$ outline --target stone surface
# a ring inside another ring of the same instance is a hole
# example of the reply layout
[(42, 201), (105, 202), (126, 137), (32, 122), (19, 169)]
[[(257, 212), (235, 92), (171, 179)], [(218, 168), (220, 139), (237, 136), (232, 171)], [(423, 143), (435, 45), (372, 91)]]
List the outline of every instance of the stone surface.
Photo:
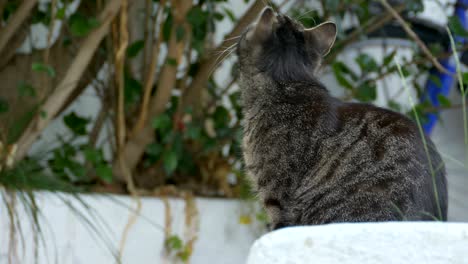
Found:
[(387, 264), (394, 263), (446, 263), (455, 264), (468, 263), (468, 224), (456, 223), (416, 222), (392, 222), (388, 223), (346, 224), (335, 224), (319, 226), (285, 228), (265, 235), (256, 241), (251, 249), (247, 264), (267, 263), (272, 264), (307, 264), (311, 263), (344, 264), (351, 263), (370, 264), (383, 263)]

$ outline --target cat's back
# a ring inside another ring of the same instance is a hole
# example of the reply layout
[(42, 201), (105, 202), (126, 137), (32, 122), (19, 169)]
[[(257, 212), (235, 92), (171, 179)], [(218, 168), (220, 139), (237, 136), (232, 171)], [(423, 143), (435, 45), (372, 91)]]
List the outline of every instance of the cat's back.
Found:
[[(342, 103), (336, 106), (336, 130), (333, 136), (327, 138), (322, 141), (319, 153), (320, 158), (311, 174), (310, 181), (303, 186), (308, 186), (308, 190), (301, 191), (313, 205), (314, 209), (307, 212), (307, 222), (314, 218), (316, 222), (400, 220), (403, 216), (412, 219), (425, 219), (423, 213), (446, 218), (446, 193), (445, 170), (441, 159), (431, 140), (422, 134), (415, 123), (410, 119), (398, 113), (371, 105), (355, 103)], [(336, 208), (332, 209), (338, 202), (342, 215), (335, 216)], [(434, 183), (438, 189), (438, 196), (434, 191)], [(313, 216), (314, 212), (322, 214)], [(440, 204), (442, 208), (439, 213)]]

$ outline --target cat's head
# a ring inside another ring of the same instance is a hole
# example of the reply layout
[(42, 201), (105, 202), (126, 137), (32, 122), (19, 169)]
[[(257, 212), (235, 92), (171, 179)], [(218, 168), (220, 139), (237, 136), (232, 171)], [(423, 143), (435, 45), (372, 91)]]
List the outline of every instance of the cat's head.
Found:
[(259, 73), (267, 75), (273, 79), (280, 82), (297, 81), (306, 81), (313, 77), (321, 62), (324, 56), (328, 54), (336, 38), (336, 25), (331, 22), (326, 22), (312, 28), (306, 29), (300, 23), (285, 15), (275, 13), (272, 9), (268, 7), (263, 10), (256, 23), (249, 26), (240, 38), (237, 47), (237, 52), (239, 59), (241, 74), (247, 75), (251, 75)]

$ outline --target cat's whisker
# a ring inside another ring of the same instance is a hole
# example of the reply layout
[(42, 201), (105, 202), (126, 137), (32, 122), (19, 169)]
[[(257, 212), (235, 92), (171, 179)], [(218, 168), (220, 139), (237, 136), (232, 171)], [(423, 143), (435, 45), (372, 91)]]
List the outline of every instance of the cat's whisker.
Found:
[[(302, 18), (304, 18), (304, 16), (313, 12), (317, 10), (313, 9), (311, 10), (310, 10), (306, 12), (305, 12), (302, 14), (294, 18), (294, 19), (299, 20)], [(315, 20), (314, 21), (315, 23)]]
[(236, 36), (229, 38), (223, 40), (223, 42), (225, 42), (231, 40), (239, 39), (242, 35), (237, 35), (239, 36)]
[(210, 76), (215, 72), (219, 65), (225, 61), (235, 50), (235, 48), (233, 48), (229, 50), (227, 54), (225, 53), (221, 54), (217, 59), (214, 64), (212, 70), (211, 68), (209, 75), (207, 76)]
[(214, 51), (213, 50), (213, 54), (218, 55), (223, 53), (236, 47), (237, 45), (237, 43), (234, 43), (233, 45), (226, 47), (221, 47), (223, 48), (222, 50)]

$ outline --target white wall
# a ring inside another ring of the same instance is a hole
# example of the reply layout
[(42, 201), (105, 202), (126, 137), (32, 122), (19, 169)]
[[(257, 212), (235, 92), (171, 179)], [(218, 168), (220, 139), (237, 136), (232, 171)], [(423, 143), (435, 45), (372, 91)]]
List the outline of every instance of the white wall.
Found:
[[(240, 201), (219, 199), (207, 199), (197, 198), (195, 202), (195, 207), (198, 213), (193, 216), (194, 227), (192, 232), (196, 237), (190, 263), (195, 264), (217, 263), (230, 264), (245, 263), (250, 245), (265, 231), (265, 223), (256, 220), (255, 217), (258, 207), (252, 204)], [(47, 264), (51, 263), (68, 264), (115, 263), (115, 259), (105, 244), (98, 240), (93, 236), (85, 222), (79, 219), (55, 194), (47, 193), (38, 193), (38, 205), (43, 216), (42, 225), (46, 247), (42, 244), (39, 248), (39, 264)], [(122, 257), (122, 263), (178, 263), (176, 258), (167, 257), (164, 253), (164, 228), (167, 215), (166, 207), (161, 199), (153, 198), (142, 198), (141, 216), (131, 228), (127, 238)], [(119, 247), (124, 229), (130, 214), (128, 208), (135, 208), (135, 201), (125, 196), (111, 196), (115, 201), (101, 195), (81, 196), (85, 202), (90, 204), (102, 221), (98, 220), (92, 220), (110, 241), (109, 246), (116, 251)], [(169, 199), (171, 235), (176, 235), (186, 242), (191, 236), (185, 224), (186, 214), (186, 201), (179, 199)], [(34, 263), (33, 252), (33, 239), (29, 217), (22, 209), (18, 216), (22, 223), (23, 233), (26, 244), (25, 251), (19, 237), (17, 245), (18, 251), (18, 258), (12, 263)], [(0, 206), (0, 226), (0, 263), (7, 263), (9, 235), (8, 214), (5, 206)], [(250, 216), (252, 224), (240, 224), (240, 216)], [(74, 207), (81, 208), (80, 204), (72, 199)], [(85, 215), (89, 216), (86, 210), (81, 210)], [(71, 197), (62, 194), (67, 200)]]

